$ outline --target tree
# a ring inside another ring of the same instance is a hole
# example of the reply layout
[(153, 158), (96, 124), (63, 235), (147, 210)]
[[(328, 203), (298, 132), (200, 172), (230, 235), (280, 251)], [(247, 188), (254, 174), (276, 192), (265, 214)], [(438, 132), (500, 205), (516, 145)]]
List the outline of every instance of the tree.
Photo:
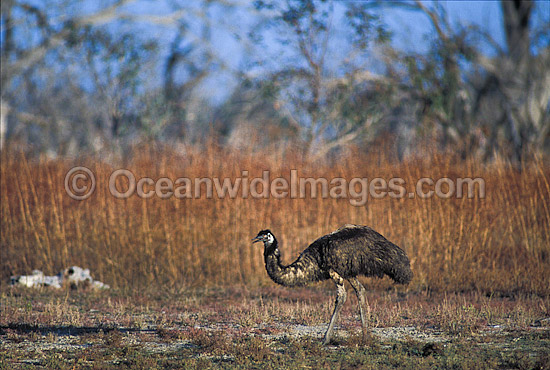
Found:
[[(213, 65), (224, 66), (213, 53), (209, 40), (209, 29), (212, 24), (208, 10), (216, 1), (203, 1), (198, 8), (188, 2), (170, 2), (172, 9), (159, 16), (143, 13), (146, 2), (133, 2), (139, 7), (129, 7), (130, 0), (117, 0), (109, 5), (88, 4), (97, 11), (87, 12), (80, 2), (51, 0), (31, 5), (25, 1), (7, 0), (2, 3), (2, 93), (1, 97), (2, 109), (1, 121), (2, 145), (7, 134), (11, 141), (34, 145), (34, 150), (51, 154), (75, 154), (81, 150), (101, 151), (105, 146), (118, 148), (139, 138), (183, 140), (185, 124), (192, 119), (187, 114), (190, 103), (194, 99), (194, 89), (214, 70)], [(147, 26), (162, 28), (168, 33), (172, 30), (174, 36), (165, 59), (158, 54), (166, 42), (139, 30)], [(162, 66), (164, 76), (159, 75)]]
[[(540, 30), (534, 29), (531, 20), (535, 3), (531, 1), (501, 1), (506, 43), (506, 49), (501, 48), (486, 30), (471, 25), (458, 27), (452, 27), (444, 7), (437, 1), (428, 6), (422, 1), (390, 3), (372, 2), (368, 7), (398, 6), (421, 13), (430, 21), (435, 33), (435, 39), (427, 54), (394, 51), (395, 57), (388, 60), (388, 69), (395, 69), (400, 63), (405, 66), (404, 72), (392, 74), (392, 84), (397, 86), (419, 106), (416, 112), (417, 120), (434, 133), (443, 147), (456, 149), (464, 156), (475, 153), (484, 159), (490, 158), (494, 153), (498, 153), (520, 164), (524, 154), (530, 151), (548, 151), (550, 147), (550, 39), (538, 36), (547, 34), (550, 24), (549, 19), (544, 19)], [(492, 46), (497, 57), (490, 57), (479, 47), (480, 43)], [(536, 49), (532, 44), (537, 38)]]
[[(80, 147), (93, 144), (104, 126), (109, 126), (113, 136), (118, 134), (123, 105), (129, 105), (128, 98), (135, 90), (134, 80), (138, 73), (142, 55), (136, 55), (138, 41), (127, 34), (119, 34), (115, 36), (99, 27), (120, 18), (119, 10), (130, 1), (120, 0), (91, 14), (67, 13), (72, 3), (66, 3), (67, 8), (62, 9), (45, 4), (33, 5), (21, 1), (9, 0), (2, 3), (2, 92), (1, 99), (4, 112), (10, 110), (10, 115), (2, 114), (3, 129), (6, 134), (9, 129), (14, 137), (35, 145), (35, 149), (55, 153), (67, 154), (67, 149), (74, 154)], [(94, 90), (98, 99), (94, 102), (85, 90)], [(143, 45), (145, 51), (151, 46)], [(7, 127), (8, 118), (12, 127)], [(101, 66), (96, 65), (101, 58)]]
[[(376, 83), (376, 76), (366, 71), (364, 62), (372, 44), (382, 45), (389, 40), (389, 35), (377, 17), (367, 12), (361, 5), (336, 3), (328, 1), (294, 0), (285, 3), (258, 1), (256, 5), (258, 9), (274, 14), (270, 21), (252, 35), (262, 48), (274, 50), (267, 58), (259, 61), (259, 65), (274, 69), (260, 78), (262, 88), (272, 94), (272, 98), (285, 116), (298, 128), (305, 155), (315, 158), (323, 156), (333, 149), (343, 146), (357, 140), (375, 137), (379, 117), (369, 104), (375, 102), (362, 99), (362, 90), (367, 84)], [(344, 16), (339, 18), (334, 15), (343, 11)], [(274, 46), (273, 37), (279, 43)], [(337, 21), (342, 28), (334, 26)], [(269, 46), (266, 40), (272, 40)]]

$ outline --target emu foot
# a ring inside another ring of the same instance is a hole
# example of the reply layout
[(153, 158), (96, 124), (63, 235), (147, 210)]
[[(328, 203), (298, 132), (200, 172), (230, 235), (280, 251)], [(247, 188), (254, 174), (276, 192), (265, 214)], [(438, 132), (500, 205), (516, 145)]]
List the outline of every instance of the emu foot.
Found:
[(324, 337), (323, 341), (323, 345), (326, 345), (335, 344), (335, 342), (333, 338), (332, 333), (329, 333), (327, 332)]

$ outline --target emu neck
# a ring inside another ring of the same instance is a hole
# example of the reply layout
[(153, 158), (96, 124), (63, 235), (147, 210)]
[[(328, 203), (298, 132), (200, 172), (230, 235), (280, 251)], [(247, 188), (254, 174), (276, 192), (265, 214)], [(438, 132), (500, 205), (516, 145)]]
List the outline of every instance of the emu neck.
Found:
[(318, 265), (309, 258), (303, 258), (303, 255), (289, 266), (282, 265), (280, 258), (280, 253), (276, 241), (270, 246), (265, 246), (264, 255), (265, 264), (268, 275), (275, 283), (285, 286), (302, 286), (314, 281), (320, 280), (317, 276), (319, 272)]

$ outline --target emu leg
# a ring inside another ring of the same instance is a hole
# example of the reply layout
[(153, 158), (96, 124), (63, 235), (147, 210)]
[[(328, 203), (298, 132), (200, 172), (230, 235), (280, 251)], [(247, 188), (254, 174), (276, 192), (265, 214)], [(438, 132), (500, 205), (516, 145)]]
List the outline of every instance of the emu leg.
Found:
[(367, 335), (366, 306), (366, 300), (365, 295), (366, 291), (364, 287), (356, 277), (348, 279), (348, 280), (354, 289), (358, 300), (362, 325), (363, 338), (366, 339)]
[(344, 280), (340, 275), (331, 270), (330, 275), (337, 287), (337, 297), (335, 303), (335, 307), (326, 333), (324, 339), (323, 344), (329, 344), (333, 329), (343, 305), (346, 301), (347, 295), (344, 285)]

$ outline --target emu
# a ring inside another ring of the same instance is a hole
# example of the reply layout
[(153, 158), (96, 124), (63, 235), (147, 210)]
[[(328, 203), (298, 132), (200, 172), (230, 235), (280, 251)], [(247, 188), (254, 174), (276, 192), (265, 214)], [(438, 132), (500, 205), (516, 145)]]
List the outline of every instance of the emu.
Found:
[(276, 283), (287, 287), (302, 286), (312, 282), (332, 279), (337, 286), (337, 295), (334, 309), (323, 343), (329, 344), (337, 318), (347, 297), (344, 281), (345, 278), (354, 289), (358, 299), (362, 328), (363, 338), (367, 335), (365, 288), (357, 278), (358, 275), (382, 277), (386, 274), (396, 282), (402, 284), (408, 284), (412, 278), (409, 259), (403, 250), (369, 227), (347, 224), (339, 229), (316, 240), (291, 264), (285, 267), (281, 263), (277, 240), (270, 230), (261, 230), (256, 237), (252, 239), (253, 243), (263, 242), (265, 266), (269, 277)]

